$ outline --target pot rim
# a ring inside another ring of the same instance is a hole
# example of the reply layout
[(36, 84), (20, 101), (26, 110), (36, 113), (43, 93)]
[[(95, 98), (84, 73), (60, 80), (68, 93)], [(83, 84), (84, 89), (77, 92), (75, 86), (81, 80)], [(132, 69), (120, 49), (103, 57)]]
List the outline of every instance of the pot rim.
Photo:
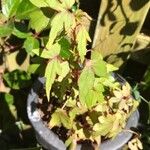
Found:
[[(44, 145), (42, 146), (48, 149), (50, 145), (51, 149), (62, 150), (66, 150), (66, 147), (63, 141), (59, 139), (58, 135), (57, 135), (48, 128), (46, 126), (42, 120), (38, 111), (36, 105), (38, 102), (38, 94), (37, 94), (42, 87), (43, 87), (45, 80), (43, 77), (39, 77), (37, 81), (34, 83), (33, 87), (30, 92), (28, 96), (27, 103), (27, 111), (28, 117), (33, 127), (36, 132), (37, 138), (40, 139), (44, 140)], [(109, 139), (101, 143), (100, 148), (102, 150), (116, 150), (120, 148), (129, 141), (129, 140), (132, 136), (132, 133), (130, 132), (121, 131), (114, 139)], [(126, 125), (125, 130), (129, 130), (132, 127), (137, 127), (139, 118), (139, 112), (136, 110), (130, 117), (128, 120)], [(125, 82), (124, 77), (123, 79), (120, 75), (118, 76), (117, 74), (117, 78), (118, 78), (123, 82)], [(77, 150), (80, 150), (82, 146), (78, 144), (77, 146)], [(42, 142), (39, 143), (43, 144)], [(116, 78), (116, 75), (115, 76)]]

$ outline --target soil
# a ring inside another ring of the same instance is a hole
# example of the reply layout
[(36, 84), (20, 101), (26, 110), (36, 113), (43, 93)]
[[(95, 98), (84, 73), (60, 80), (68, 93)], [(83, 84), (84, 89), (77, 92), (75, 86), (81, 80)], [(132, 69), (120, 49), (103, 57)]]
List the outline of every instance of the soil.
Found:
[[(45, 90), (41, 91), (40, 90), (39, 98), (37, 106), (38, 109), (41, 117), (46, 127), (47, 126), (49, 128), (50, 128), (49, 125), (48, 125), (51, 118), (51, 114), (54, 112), (56, 107), (59, 106), (60, 108), (60, 103), (58, 103), (58, 102), (55, 98), (55, 101), (53, 97), (49, 103), (46, 96), (46, 95), (44, 91)], [(68, 130), (66, 128), (62, 127), (55, 127), (51, 129), (54, 133), (58, 135), (61, 140), (65, 142), (65, 141), (67, 138)]]
[[(60, 102), (54, 98), (51, 98), (51, 100), (49, 103), (48, 101), (44, 90), (41, 90), (39, 94), (39, 98), (37, 106), (38, 110), (43, 121), (46, 127), (50, 128), (49, 125), (48, 125), (51, 118), (51, 114), (57, 109), (55, 108), (61, 107), (62, 104), (58, 103)], [(65, 142), (69, 135), (70, 131), (62, 126), (60, 127), (53, 127), (51, 130), (56, 134), (57, 134), (60, 139), (64, 142)], [(86, 150), (94, 150), (95, 144), (96, 143), (93, 143), (89, 140), (83, 140), (85, 141), (80, 140), (79, 142), (78, 140), (78, 144), (82, 144), (84, 148), (85, 146), (86, 148)], [(101, 141), (105, 141), (106, 139), (102, 137)], [(76, 118), (80, 120), (81, 120), (80, 116), (79, 118)]]

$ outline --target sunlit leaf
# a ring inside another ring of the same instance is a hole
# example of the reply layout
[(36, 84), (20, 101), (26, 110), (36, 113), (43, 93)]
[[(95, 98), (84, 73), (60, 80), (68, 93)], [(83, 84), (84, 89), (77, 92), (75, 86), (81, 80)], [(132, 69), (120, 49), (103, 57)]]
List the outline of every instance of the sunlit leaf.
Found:
[(28, 37), (25, 41), (23, 46), (28, 54), (32, 54), (32, 50), (35, 49), (39, 48), (39, 42), (36, 38), (29, 36), (31, 37)]
[(5, 16), (9, 18), (10, 17), (14, 16), (17, 10), (19, 5), (22, 0), (2, 0), (2, 12)]
[(56, 44), (55, 44), (51, 47), (52, 48), (48, 50), (46, 49), (41, 50), (43, 49), (33, 49), (32, 52), (38, 56), (39, 56), (43, 58), (50, 59), (51, 57), (51, 59), (59, 55), (61, 47), (60, 46), (57, 42)]
[(40, 64), (32, 64), (28, 67), (28, 71), (31, 75), (32, 74), (34, 73), (35, 75), (37, 70), (40, 66)]
[(22, 39), (27, 38), (31, 36), (31, 33), (22, 32), (20, 31), (16, 28), (14, 28), (12, 34)]
[(56, 126), (60, 126), (61, 124), (60, 113), (56, 111), (56, 112), (53, 113), (51, 117), (51, 119), (49, 123), (49, 127), (52, 128)]
[(63, 0), (63, 6), (64, 4), (65, 8), (70, 9), (71, 9), (71, 8), (75, 2), (75, 0)]
[(80, 76), (78, 81), (79, 91), (79, 97), (82, 104), (85, 105), (86, 103), (86, 99), (87, 101), (86, 97), (88, 93), (92, 88), (93, 87), (95, 78), (94, 75), (93, 70), (92, 72), (91, 68), (87, 68), (83, 69), (83, 70)]
[(49, 22), (49, 18), (45, 16), (41, 10), (35, 10), (37, 11), (32, 11), (34, 12), (30, 13), (29, 18), (30, 16), (30, 24), (31, 28), (35, 30), (37, 32), (39, 32), (46, 28)]
[(58, 81), (62, 81), (65, 76), (66, 78), (66, 76), (69, 72), (70, 70), (69, 65), (67, 61), (66, 61), (64, 62), (63, 62), (60, 64), (61, 70), (58, 74), (59, 76)]
[(50, 8), (54, 9), (58, 11), (63, 10), (62, 4), (57, 0), (30, 0), (30, 2), (31, 2), (36, 6), (40, 8), (43, 7), (52, 7)]
[(57, 71), (57, 63), (58, 63), (56, 59), (51, 60), (48, 64), (47, 64), (45, 72), (46, 82), (46, 94), (49, 101), (50, 99), (50, 93), (52, 85), (53, 84), (56, 77)]
[(67, 12), (68, 11), (65, 11), (61, 12), (57, 14), (56, 15), (53, 19), (51, 23), (51, 29), (49, 37), (49, 40), (46, 47), (49, 49), (52, 45), (57, 36), (65, 29), (66, 32), (71, 29), (71, 27), (74, 23), (74, 18), (71, 13)]
[(87, 31), (85, 27), (83, 26), (82, 25), (79, 29), (78, 33), (77, 34), (76, 41), (77, 39), (77, 49), (78, 49), (81, 60), (83, 63), (84, 57), (86, 55), (86, 51), (87, 41), (89, 41), (90, 43), (91, 40)]
[(106, 64), (107, 70), (108, 73), (114, 71), (118, 70), (118, 68), (111, 64), (106, 63), (108, 64)]
[(66, 107), (75, 107), (76, 105), (76, 100), (74, 100), (71, 98), (67, 100)]
[(117, 82), (115, 84), (114, 80), (113, 82), (111, 78), (101, 77), (100, 79), (99, 77), (99, 82), (105, 86), (113, 89), (118, 89), (118, 88), (120, 84)]
[(17, 10), (16, 14), (16, 18), (19, 19), (29, 19), (30, 12), (31, 14), (32, 12), (37, 10), (40, 8), (38, 8), (32, 4), (29, 0), (22, 0)]
[(91, 54), (91, 60), (103, 60), (103, 58), (100, 52), (98, 51), (92, 51)]
[(107, 71), (106, 62), (105, 62), (102, 60), (93, 60), (92, 63), (92, 67), (96, 75), (102, 77), (102, 76), (106, 76), (107, 75)]
[(95, 132), (95, 136), (98, 135), (105, 136), (111, 131), (113, 123), (114, 123), (114, 119), (115, 119), (113, 116), (109, 115), (108, 117), (104, 117), (104, 116), (99, 117), (100, 123), (96, 123), (93, 127), (93, 129)]
[(49, 5), (47, 1), (43, 0), (28, 0), (36, 6), (39, 7), (48, 7)]
[(87, 107), (90, 108), (94, 106), (95, 106), (98, 101), (99, 97), (99, 93), (93, 90), (89, 90), (89, 91), (86, 96), (86, 101), (85, 102)]
[(143, 146), (140, 140), (136, 137), (136, 138), (131, 139), (128, 143), (128, 146), (130, 150), (142, 150), (143, 148)]
[(11, 35), (12, 31), (13, 31), (13, 27), (11, 26), (3, 25), (5, 26), (0, 26), (0, 37), (5, 37)]
[(30, 64), (27, 70), (28, 73), (33, 74), (37, 74), (41, 76), (44, 76), (45, 70), (47, 64), (46, 64), (44, 60), (43, 62), (43, 59), (39, 57), (33, 57), (35, 58), (30, 60), (34, 63), (32, 64)]
[(51, 23), (51, 32), (50, 30), (49, 40), (46, 47), (49, 49), (49, 47), (50, 49), (52, 45), (58, 34), (63, 30), (64, 22), (64, 17), (63, 13), (58, 13), (54, 18)]
[(75, 137), (77, 136), (75, 135), (71, 135), (73, 136), (69, 136), (69, 137), (65, 142), (65, 144), (68, 148), (68, 150), (75, 150), (77, 145), (77, 141)]
[(94, 87), (94, 89), (100, 93), (104, 92), (104, 85), (101, 83), (100, 83), (98, 78), (95, 78)]
[(72, 121), (74, 120), (77, 115), (80, 115), (86, 112), (86, 109), (82, 109), (78, 107), (77, 107), (75, 104), (69, 113), (69, 116)]
[(74, 138), (72, 136), (68, 136), (70, 137), (65, 141), (65, 144), (68, 148), (71, 144), (72, 143), (73, 143)]
[(73, 128), (72, 127), (71, 121), (68, 115), (63, 111), (59, 111), (60, 118), (61, 122), (65, 128), (69, 129)]

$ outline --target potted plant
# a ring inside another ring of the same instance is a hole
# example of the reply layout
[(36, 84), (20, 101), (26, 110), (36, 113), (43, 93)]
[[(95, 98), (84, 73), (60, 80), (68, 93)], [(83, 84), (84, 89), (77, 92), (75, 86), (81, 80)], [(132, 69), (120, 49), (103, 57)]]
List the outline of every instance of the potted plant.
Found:
[[(46, 149), (58, 149), (63, 150), (67, 148), (72, 150), (77, 149), (81, 149), (81, 145), (87, 144), (96, 149), (101, 148), (102, 150), (107, 149), (117, 149), (127, 142), (131, 136), (131, 133), (120, 133), (125, 127), (128, 129), (137, 125), (138, 119), (138, 113), (133, 113), (136, 109), (138, 105), (138, 101), (133, 98), (130, 85), (121, 77), (111, 72), (118, 70), (112, 65), (105, 62), (100, 53), (91, 49), (87, 51), (87, 43), (91, 41), (87, 28), (87, 23), (91, 19), (89, 15), (80, 9), (79, 10), (78, 1), (72, 0), (56, 0), (46, 1), (42, 0), (38, 1), (34, 0), (30, 0), (34, 5), (40, 8), (49, 8), (49, 10), (53, 12), (50, 24), (51, 27), (48, 39), (41, 41), (41, 48), (33, 49), (32, 52), (36, 56), (35, 60), (41, 64), (37, 65), (38, 70), (43, 64), (46, 68), (39, 71), (44, 74), (44, 78), (40, 78), (35, 84), (29, 95), (27, 108), (30, 121), (35, 128), (38, 140)], [(122, 134), (125, 136), (122, 142)], [(87, 52), (91, 54), (86, 57)], [(119, 145), (114, 142), (118, 141)], [(115, 140), (107, 140), (115, 138)]]

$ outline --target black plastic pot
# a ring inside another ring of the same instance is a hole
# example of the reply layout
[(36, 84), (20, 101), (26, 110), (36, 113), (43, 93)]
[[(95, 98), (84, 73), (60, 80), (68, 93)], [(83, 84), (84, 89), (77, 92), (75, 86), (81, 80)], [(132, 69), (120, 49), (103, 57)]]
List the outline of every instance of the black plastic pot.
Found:
[[(29, 119), (35, 131), (37, 140), (43, 147), (49, 150), (66, 150), (66, 147), (62, 140), (58, 139), (60, 138), (48, 128), (46, 127), (41, 119), (40, 115), (37, 109), (36, 105), (38, 102), (38, 96), (37, 92), (38, 94), (41, 88), (42, 90), (45, 81), (44, 78), (38, 78), (37, 82), (34, 85), (28, 97), (27, 104), (27, 111)], [(119, 133), (117, 137), (116, 138), (112, 140), (108, 140), (102, 143), (100, 147), (100, 150), (117, 150), (121, 149), (122, 146), (128, 142), (132, 135), (132, 133), (122, 131), (124, 132)], [(138, 111), (135, 111), (128, 120), (125, 129), (129, 129), (132, 127), (137, 127), (139, 118), (139, 114)], [(91, 145), (78, 145), (77, 148), (77, 150), (91, 150), (93, 149), (89, 146)], [(115, 75), (118, 81), (122, 83), (126, 81), (121, 77), (117, 75), (117, 76)]]

